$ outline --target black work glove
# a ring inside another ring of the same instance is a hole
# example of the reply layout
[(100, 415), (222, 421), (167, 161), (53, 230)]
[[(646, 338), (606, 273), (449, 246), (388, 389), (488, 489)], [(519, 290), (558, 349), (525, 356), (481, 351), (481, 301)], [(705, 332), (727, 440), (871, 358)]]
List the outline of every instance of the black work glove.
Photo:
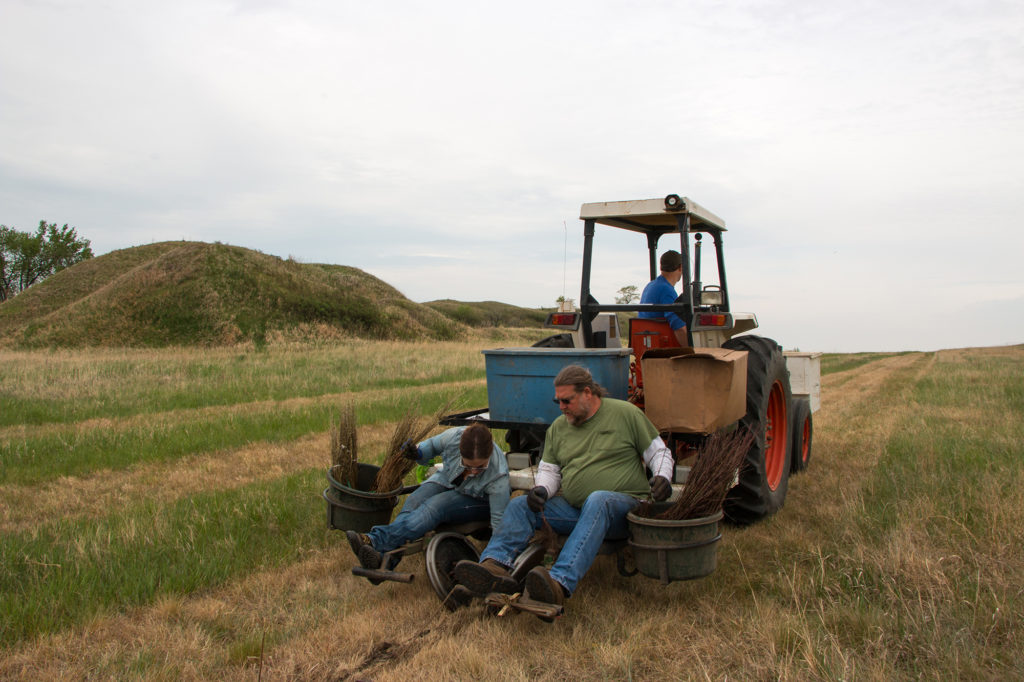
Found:
[(541, 513), (543, 510), (548, 496), (548, 492), (546, 488), (542, 486), (537, 486), (532, 488), (527, 495), (527, 505), (530, 510), (536, 513)]
[(672, 491), (671, 484), (667, 478), (660, 476), (654, 476), (650, 481), (652, 498), (656, 501), (662, 501), (666, 499), (670, 496)]
[(408, 439), (401, 445), (401, 451), (404, 457), (411, 460), (418, 460), (420, 457), (420, 451), (415, 441)]

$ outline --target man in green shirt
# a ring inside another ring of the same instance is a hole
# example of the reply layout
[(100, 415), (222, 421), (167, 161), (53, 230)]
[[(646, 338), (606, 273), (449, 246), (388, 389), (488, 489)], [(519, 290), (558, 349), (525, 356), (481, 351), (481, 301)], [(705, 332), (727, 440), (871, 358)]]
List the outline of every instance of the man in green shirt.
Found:
[[(526, 495), (511, 499), (500, 526), (481, 555), (481, 562), (459, 561), (453, 570), (455, 579), (479, 597), (491, 592), (513, 593), (519, 588), (509, 571), (517, 556), (526, 548), (535, 530), (546, 520), (555, 532), (569, 535), (550, 571), (541, 566), (533, 568), (526, 577), (526, 593), (531, 599), (561, 606), (592, 564), (605, 537), (624, 538), (628, 532), (626, 516), (647, 495), (661, 501), (670, 495), (673, 458), (657, 431), (641, 410), (627, 402), (609, 398), (587, 369), (570, 364), (555, 377), (555, 399), (563, 413), (548, 429), (534, 488)], [(648, 482), (645, 466), (654, 474)]]

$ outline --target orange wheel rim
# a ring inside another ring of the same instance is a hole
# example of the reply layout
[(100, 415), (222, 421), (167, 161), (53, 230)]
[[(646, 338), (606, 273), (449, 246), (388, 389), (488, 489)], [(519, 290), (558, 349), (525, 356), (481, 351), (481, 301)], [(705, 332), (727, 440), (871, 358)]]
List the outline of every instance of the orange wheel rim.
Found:
[(811, 423), (809, 418), (804, 420), (802, 429), (803, 435), (801, 453), (800, 453), (802, 462), (806, 463), (808, 458), (810, 443), (809, 443), (811, 435)]
[(780, 381), (775, 381), (772, 386), (768, 403), (765, 427), (765, 465), (766, 477), (769, 488), (773, 491), (777, 489), (781, 482), (785, 468), (788, 464), (786, 453), (787, 429), (787, 417), (786, 402), (783, 387)]

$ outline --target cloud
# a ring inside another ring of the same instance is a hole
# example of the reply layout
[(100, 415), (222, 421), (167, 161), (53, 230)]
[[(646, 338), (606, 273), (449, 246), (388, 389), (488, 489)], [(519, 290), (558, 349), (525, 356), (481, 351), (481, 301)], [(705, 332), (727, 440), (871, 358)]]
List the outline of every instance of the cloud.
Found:
[[(167, 239), (217, 240), (310, 261), (358, 266), (386, 279), (415, 300), (488, 298), (526, 306), (548, 305), (559, 295), (578, 297), (582, 229), (577, 210), (585, 202), (686, 194), (725, 218), (730, 283), (737, 306), (749, 306), (784, 345), (839, 350), (924, 348), (949, 335), (948, 316), (992, 287), (1019, 293), (1024, 163), (1024, 9), (1014, 4), (882, 3), (830, 6), (782, 1), (629, 4), (611, 1), (503, 5), (411, 2), (396, 6), (312, 1), (91, 3), (57, 0), (7, 3), (0, 40), (0, 223), (26, 228), (42, 219), (75, 225), (99, 252)], [(595, 295), (610, 302), (620, 287), (647, 279), (644, 247), (612, 238), (610, 251), (595, 262)], [(998, 342), (1021, 329), (991, 330)]]

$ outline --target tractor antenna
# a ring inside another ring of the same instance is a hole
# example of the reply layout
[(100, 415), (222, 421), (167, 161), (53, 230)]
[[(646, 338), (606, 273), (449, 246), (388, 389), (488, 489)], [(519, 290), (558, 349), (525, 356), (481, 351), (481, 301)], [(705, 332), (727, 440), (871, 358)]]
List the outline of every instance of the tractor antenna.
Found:
[(562, 297), (565, 298), (566, 292), (566, 284), (567, 250), (567, 226), (565, 221), (563, 219), (563, 231), (564, 235), (563, 252), (563, 286)]

